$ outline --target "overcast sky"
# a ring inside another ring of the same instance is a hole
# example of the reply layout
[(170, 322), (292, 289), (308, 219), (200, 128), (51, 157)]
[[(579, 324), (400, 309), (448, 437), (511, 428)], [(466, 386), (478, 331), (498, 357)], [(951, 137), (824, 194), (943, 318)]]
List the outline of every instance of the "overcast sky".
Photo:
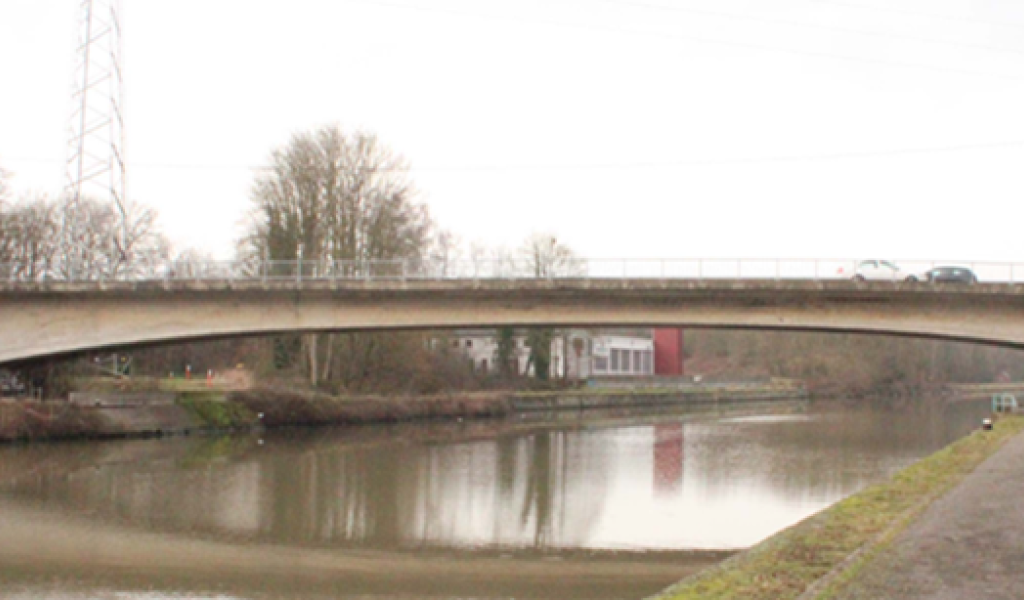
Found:
[[(1024, 261), (1024, 3), (1013, 0), (259, 0), (123, 0), (130, 196), (159, 210), (164, 229), (178, 248), (196, 247), (229, 259), (247, 210), (253, 170), (296, 132), (333, 124), (374, 133), (413, 164), (412, 177), (438, 223), (469, 241), (513, 247), (532, 232), (551, 232), (586, 257), (872, 257)], [(62, 188), (77, 0), (3, 0), (0, 4), (0, 166), (14, 173), (14, 190), (56, 193)]]

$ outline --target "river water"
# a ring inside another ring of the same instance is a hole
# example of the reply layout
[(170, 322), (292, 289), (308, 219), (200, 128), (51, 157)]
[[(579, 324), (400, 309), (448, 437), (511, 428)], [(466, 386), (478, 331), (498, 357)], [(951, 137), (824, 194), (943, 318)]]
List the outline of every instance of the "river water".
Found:
[(635, 413), (588, 412), (465, 423), (281, 431), (250, 435), (0, 447), (0, 597), (20, 599), (317, 598), (360, 599), (641, 598), (741, 550), (859, 490), (975, 429), (987, 410), (983, 402), (904, 413), (813, 408), (802, 404), (745, 405), (690, 411)]

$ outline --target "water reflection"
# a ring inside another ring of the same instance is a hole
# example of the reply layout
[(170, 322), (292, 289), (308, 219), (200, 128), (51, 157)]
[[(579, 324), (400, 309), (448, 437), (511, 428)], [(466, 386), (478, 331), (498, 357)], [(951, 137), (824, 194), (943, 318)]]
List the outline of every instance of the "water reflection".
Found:
[(688, 420), (687, 415), (663, 416), (645, 425), (587, 427), (585, 422), (568, 429), (496, 432), (486, 438), (460, 442), (457, 430), (377, 430), (297, 432), (267, 437), (260, 445), (255, 438), (184, 439), (116, 444), (7, 449), (0, 457), (10, 475), (0, 480), (3, 494), (30, 503), (154, 529), (302, 545), (394, 549), (433, 548), (559, 549), (644, 548), (742, 548), (836, 501), (948, 442), (977, 422), (973, 412), (959, 421), (955, 414), (926, 417), (865, 412)]
[(655, 424), (654, 429), (654, 467), (653, 488), (658, 496), (670, 496), (681, 491), (683, 476), (684, 442), (684, 428), (682, 423), (669, 423), (667, 424)]
[[(579, 413), (560, 423), (498, 423), (293, 431), (269, 435), (10, 447), (0, 449), (0, 579), (12, 582), (5, 568), (23, 577), (37, 569), (46, 582), (55, 572), (71, 580), (68, 588), (29, 587), (29, 597), (106, 597), (106, 589), (216, 590), (209, 596), (382, 598), (415, 591), (414, 597), (618, 598), (647, 595), (711, 561), (710, 554), (684, 560), (678, 555), (600, 554), (608, 550), (714, 550), (744, 548), (887, 475), (974, 428), (986, 408), (982, 402), (912, 415), (863, 411), (813, 411), (789, 406), (783, 415), (746, 407), (740, 416), (727, 411), (634, 415)], [(0, 582), (0, 596), (22, 593)], [(89, 589), (98, 572), (107, 577)], [(153, 582), (167, 576), (166, 587)]]

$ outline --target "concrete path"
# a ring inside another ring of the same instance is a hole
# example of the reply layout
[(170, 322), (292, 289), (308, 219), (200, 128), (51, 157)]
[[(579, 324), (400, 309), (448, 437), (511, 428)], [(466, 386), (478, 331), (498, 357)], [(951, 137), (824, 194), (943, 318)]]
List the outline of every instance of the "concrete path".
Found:
[(983, 463), (957, 487), (934, 503), (900, 535), (889, 549), (862, 570), (855, 585), (839, 597), (845, 600), (906, 599), (966, 600), (971, 599), (1024, 599), (1024, 435), (1018, 435)]

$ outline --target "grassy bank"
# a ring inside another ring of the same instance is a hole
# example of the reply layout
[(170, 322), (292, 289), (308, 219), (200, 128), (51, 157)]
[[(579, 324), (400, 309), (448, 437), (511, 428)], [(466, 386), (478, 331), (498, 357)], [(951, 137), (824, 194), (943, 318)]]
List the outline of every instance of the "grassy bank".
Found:
[(16, 401), (0, 400), (0, 442), (24, 440), (86, 437), (92, 435), (102, 427), (101, 420), (93, 413), (69, 405), (32, 401)]
[(830, 574), (829, 582), (812, 596), (824, 600), (831, 598), (869, 561), (891, 541), (928, 503), (953, 487), (1010, 438), (1024, 431), (1024, 416), (1000, 419), (992, 432), (978, 431), (931, 456), (899, 472), (888, 482), (871, 487), (786, 530), (715, 568), (683, 581), (655, 598), (662, 600), (718, 599), (796, 599), (822, 578)]
[(801, 400), (806, 397), (801, 389), (789, 386), (739, 387), (717, 386), (709, 389), (683, 390), (668, 388), (595, 388), (525, 392), (503, 390), (418, 396), (337, 396), (295, 388), (267, 387), (239, 390), (208, 388), (180, 389), (174, 393), (135, 389), (110, 391), (92, 390), (74, 403), (14, 401), (0, 403), (0, 442), (9, 441), (175, 434), (193, 431), (236, 430), (263, 427), (323, 426), (441, 420), (501, 418), (520, 413), (536, 414), (597, 409), (628, 410), (638, 408), (670, 405)]

